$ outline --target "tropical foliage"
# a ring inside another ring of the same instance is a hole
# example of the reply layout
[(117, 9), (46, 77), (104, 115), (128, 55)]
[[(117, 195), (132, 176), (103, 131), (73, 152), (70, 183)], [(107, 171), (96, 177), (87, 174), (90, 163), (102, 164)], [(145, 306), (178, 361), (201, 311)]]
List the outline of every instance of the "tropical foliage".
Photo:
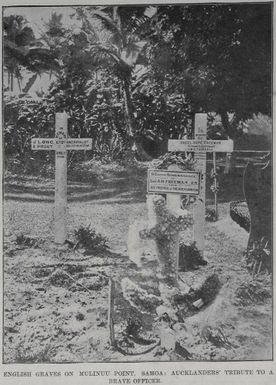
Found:
[[(30, 151), (30, 139), (35, 136), (53, 136), (54, 114), (59, 111), (66, 111), (69, 115), (69, 134), (73, 137), (91, 137), (93, 141), (93, 151), (85, 156), (97, 156), (111, 159), (132, 156), (148, 161), (150, 154), (156, 156), (166, 151), (166, 139), (192, 135), (192, 121), (194, 112), (214, 112), (220, 116), (221, 122), (213, 129), (218, 135), (235, 137), (240, 122), (260, 113), (271, 115), (271, 4), (261, 4), (223, 4), (168, 6), (136, 6), (131, 7), (115, 6), (82, 6), (73, 8), (71, 17), (78, 26), (72, 29), (64, 25), (62, 15), (54, 12), (39, 37), (35, 36), (30, 24), (22, 16), (16, 15), (3, 17), (4, 66), (8, 79), (4, 103), (4, 133), (6, 154), (25, 162), (37, 156)], [(32, 101), (27, 94), (39, 76), (46, 71), (49, 75), (51, 85), (48, 91)], [(26, 71), (32, 74), (27, 84), (22, 88), (22, 80)], [(15, 78), (18, 82), (21, 95), (12, 94)]]

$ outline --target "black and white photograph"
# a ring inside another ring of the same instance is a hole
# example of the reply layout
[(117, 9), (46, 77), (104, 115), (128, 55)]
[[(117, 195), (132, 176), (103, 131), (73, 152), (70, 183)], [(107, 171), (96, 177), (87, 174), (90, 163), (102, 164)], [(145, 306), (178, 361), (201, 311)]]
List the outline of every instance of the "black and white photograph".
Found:
[(2, 364), (150, 363), (163, 362), (155, 372), (142, 372), (135, 382), (131, 373), (123, 374), (130, 382), (111, 378), (104, 383), (166, 383), (164, 375), (181, 375), (165, 368), (165, 362), (185, 363), (185, 370), (189, 369), (188, 363), (216, 363), (273, 361), (273, 197), (272, 148), (273, 2), (254, 2), (103, 4), (69, 4), (60, 5), (20, 4), (2, 6), (2, 150), (3, 302)]

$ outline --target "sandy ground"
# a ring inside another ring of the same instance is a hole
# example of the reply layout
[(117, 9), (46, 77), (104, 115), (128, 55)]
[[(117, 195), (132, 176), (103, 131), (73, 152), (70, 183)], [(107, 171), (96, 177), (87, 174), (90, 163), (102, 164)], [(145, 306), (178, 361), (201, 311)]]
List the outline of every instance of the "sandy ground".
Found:
[[(5, 202), (4, 309), (5, 320), (4, 357), (6, 363), (17, 362), (69, 362), (122, 361), (184, 360), (183, 356), (162, 351), (157, 347), (149, 353), (133, 357), (122, 354), (110, 346), (107, 321), (108, 301), (108, 280), (110, 276), (119, 282), (123, 277), (134, 277), (138, 270), (127, 256), (126, 242), (129, 225), (138, 219), (146, 219), (145, 184), (138, 178), (130, 183), (117, 175), (115, 180), (108, 179), (99, 187), (94, 188), (87, 183), (69, 183), (68, 228), (70, 238), (75, 228), (90, 223), (109, 240), (110, 252), (86, 255), (82, 250), (73, 251), (66, 248), (57, 248), (53, 243), (53, 186), (52, 181), (34, 181), (23, 185), (10, 183)], [(198, 270), (180, 273), (181, 281), (190, 287), (195, 287), (209, 275), (217, 273), (222, 286), (214, 301), (194, 314), (186, 317), (183, 342), (191, 360), (270, 360), (272, 356), (272, 314), (271, 277), (266, 274), (261, 274), (253, 279), (243, 264), (243, 254), (247, 244), (248, 234), (230, 219), (228, 203), (220, 203), (220, 219), (214, 223), (206, 223), (206, 250), (205, 255), (209, 262), (206, 266), (201, 266)], [(37, 247), (21, 247), (15, 244), (15, 235), (20, 233), (39, 239)], [(207, 336), (210, 329), (222, 331), (227, 343), (220, 346)], [(184, 240), (191, 241), (191, 231), (181, 234)], [(124, 310), (118, 306), (117, 311), (124, 315)]]

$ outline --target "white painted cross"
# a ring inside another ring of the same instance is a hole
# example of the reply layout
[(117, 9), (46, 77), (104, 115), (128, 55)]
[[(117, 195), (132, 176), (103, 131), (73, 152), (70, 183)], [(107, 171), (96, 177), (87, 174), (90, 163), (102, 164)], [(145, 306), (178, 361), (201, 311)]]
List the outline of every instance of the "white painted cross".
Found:
[(173, 152), (194, 152), (195, 154), (194, 158), (196, 161), (196, 171), (200, 171), (201, 175), (200, 191), (194, 205), (194, 240), (200, 253), (203, 255), (205, 242), (205, 233), (204, 229), (205, 225), (205, 209), (206, 177), (206, 152), (225, 152), (229, 153), (233, 151), (233, 142), (231, 139), (227, 140), (206, 140), (207, 130), (207, 114), (201, 113), (195, 115), (195, 140), (169, 140), (168, 147), (168, 151)]
[[(183, 171), (176, 165), (170, 165), (168, 170), (154, 169), (148, 169), (147, 192), (150, 194), (154, 193), (157, 194), (166, 194), (166, 206), (172, 213), (178, 210), (181, 206), (181, 195), (199, 195), (200, 191), (200, 173), (197, 171)], [(173, 262), (175, 275), (175, 281), (177, 282), (178, 277), (179, 255), (180, 232), (175, 232), (170, 243), (170, 248), (169, 248)], [(149, 222), (152, 226), (157, 224), (157, 219), (154, 213), (151, 197), (148, 195), (147, 201)], [(171, 256), (167, 255), (167, 259)]]
[(65, 242), (66, 238), (67, 195), (67, 150), (88, 150), (92, 148), (92, 139), (82, 138), (73, 139), (67, 137), (68, 129), (68, 117), (66, 113), (56, 113), (55, 130), (55, 138), (33, 138), (31, 142), (32, 150), (55, 150), (55, 227), (54, 225), (55, 243), (62, 244)]

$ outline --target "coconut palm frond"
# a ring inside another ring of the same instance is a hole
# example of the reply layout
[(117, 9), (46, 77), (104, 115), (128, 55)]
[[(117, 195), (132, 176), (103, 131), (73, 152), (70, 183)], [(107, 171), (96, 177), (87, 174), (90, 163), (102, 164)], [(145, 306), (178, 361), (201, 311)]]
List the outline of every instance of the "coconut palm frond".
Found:
[(91, 16), (93, 16), (99, 18), (102, 22), (104, 27), (111, 30), (111, 31), (121, 35), (121, 31), (115, 21), (111, 18), (104, 12), (99, 10), (92, 10), (94, 11), (90, 12)]
[(38, 74), (36, 73), (32, 76), (31, 76), (24, 88), (22, 90), (23, 93), (28, 93), (31, 88), (35, 82), (37, 78)]
[(48, 70), (57, 71), (60, 69), (59, 66), (58, 62), (55, 57), (52, 50), (47, 48), (41, 47), (31, 47), (28, 49), (28, 53), (26, 56), (24, 65), (25, 64), (26, 68), (30, 70), (35, 72), (39, 72), (42, 70), (50, 71)]
[(141, 40), (136, 42), (134, 41), (130, 41), (122, 52), (121, 57), (128, 65), (132, 66), (136, 64), (139, 56), (146, 45), (147, 43), (148, 42), (144, 41)]
[(110, 47), (100, 43), (96, 43), (98, 44), (92, 44), (89, 49), (91, 54), (94, 56), (94, 59), (100, 58), (107, 59), (107, 58), (112, 59), (115, 63), (119, 63), (121, 59), (120, 58), (117, 54), (117, 53), (113, 51)]
[(141, 33), (144, 34), (146, 30), (150, 27), (150, 23), (152, 19), (155, 15), (157, 11), (157, 7), (150, 6), (145, 9), (143, 14), (141, 15), (137, 15), (129, 20), (129, 28), (128, 28), (130, 33), (140, 35)]
[(132, 89), (132, 93), (134, 94), (141, 91), (145, 86), (149, 79), (149, 69), (148, 69), (144, 66), (138, 70), (134, 71), (133, 76)]
[(138, 18), (133, 18), (130, 22), (130, 29), (131, 33), (138, 34), (142, 31), (144, 32), (144, 30), (146, 26), (146, 24), (148, 24), (150, 20), (150, 18), (144, 15)]
[(115, 52), (108, 46), (101, 44), (95, 44), (90, 46), (90, 52), (93, 65), (94, 64), (102, 65), (110, 68), (112, 65), (115, 70), (116, 74), (120, 77), (125, 78), (126, 76), (130, 76), (132, 69), (130, 65), (122, 59), (120, 55)]
[(98, 35), (98, 36), (104, 32), (108, 35), (108, 40), (112, 41), (118, 46), (122, 45), (123, 37), (122, 31), (120, 27), (120, 22), (116, 19), (113, 20), (107, 13), (98, 9), (91, 11), (90, 14), (92, 18), (92, 24), (94, 24), (96, 20), (100, 22), (101, 24), (101, 28), (97, 28), (96, 24), (92, 27), (94, 30)]
[(25, 56), (27, 55), (29, 50), (28, 47), (22, 46), (18, 46), (12, 41), (5, 39), (4, 40), (3, 44), (4, 46), (4, 50), (6, 50), (10, 51), (10, 53), (18, 56)]

